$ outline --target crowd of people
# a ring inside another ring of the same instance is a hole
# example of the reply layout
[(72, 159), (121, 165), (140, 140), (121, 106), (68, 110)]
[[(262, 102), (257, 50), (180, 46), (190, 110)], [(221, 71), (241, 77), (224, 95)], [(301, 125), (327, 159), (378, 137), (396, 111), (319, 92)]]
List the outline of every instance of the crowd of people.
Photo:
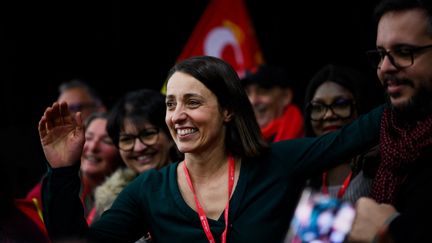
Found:
[[(1, 185), (0, 242), (282, 242), (286, 239), (301, 195), (307, 188), (353, 206), (355, 214), (344, 241), (389, 243), (410, 242), (429, 242), (428, 233), (431, 201), (426, 193), (432, 185), (428, 175), (432, 153), (432, 7), (431, 0), (381, 0), (373, 11), (377, 26), (376, 49), (366, 52), (381, 84), (376, 83), (355, 67), (329, 63), (318, 70), (309, 81), (304, 95), (294, 89), (287, 70), (267, 64), (261, 65), (241, 79), (230, 65), (222, 59), (209, 56), (195, 56), (176, 63), (167, 74), (166, 95), (148, 88), (127, 92), (111, 107), (106, 107), (97, 93), (85, 81), (75, 80), (59, 85), (59, 98), (45, 110), (37, 127), (48, 168), (41, 180), (24, 198), (14, 198), (9, 176), (4, 177)], [(293, 103), (294, 95), (305, 96), (303, 106)], [(327, 237), (323, 242), (333, 242)]]

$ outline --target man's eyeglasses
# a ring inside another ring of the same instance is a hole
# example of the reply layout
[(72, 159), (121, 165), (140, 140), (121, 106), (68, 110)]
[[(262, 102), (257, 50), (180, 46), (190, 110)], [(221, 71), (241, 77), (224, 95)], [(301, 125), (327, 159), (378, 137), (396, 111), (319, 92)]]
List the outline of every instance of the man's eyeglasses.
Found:
[(308, 110), (310, 115), (310, 119), (314, 121), (318, 121), (322, 120), (329, 109), (330, 109), (331, 112), (337, 116), (342, 119), (346, 119), (351, 117), (353, 112), (354, 104), (353, 100), (343, 99), (339, 99), (329, 105), (318, 102), (313, 102), (313, 101), (309, 104), (307, 108)]
[(159, 133), (159, 128), (155, 127), (151, 127), (153, 128), (148, 128), (141, 131), (140, 131), (138, 135), (126, 134), (121, 134), (119, 138), (119, 148), (124, 151), (129, 151), (133, 149), (134, 148), (136, 139), (138, 138), (141, 143), (146, 145), (149, 146), (153, 145), (157, 142)]
[(93, 109), (98, 107), (98, 105), (94, 103), (77, 103), (75, 104), (68, 104), (69, 111), (74, 112), (78, 112), (83, 110), (89, 108)]
[(378, 69), (380, 68), (385, 57), (387, 56), (393, 66), (397, 68), (406, 68), (411, 66), (414, 64), (415, 54), (420, 53), (418, 52), (424, 51), (432, 47), (432, 45), (427, 45), (425, 46), (421, 46), (417, 47), (409, 46), (399, 47), (393, 50), (387, 51), (383, 49), (371, 50), (366, 52), (367, 55), (373, 67)]

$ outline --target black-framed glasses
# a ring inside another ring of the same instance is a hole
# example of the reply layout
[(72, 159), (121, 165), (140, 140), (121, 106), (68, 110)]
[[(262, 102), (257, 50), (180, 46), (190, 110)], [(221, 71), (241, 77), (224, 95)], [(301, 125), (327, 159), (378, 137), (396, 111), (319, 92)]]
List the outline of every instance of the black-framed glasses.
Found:
[(68, 104), (68, 107), (69, 111), (74, 112), (82, 111), (83, 110), (89, 108), (93, 109), (98, 107), (99, 106), (95, 103), (87, 102), (89, 103), (82, 103)]
[(309, 104), (307, 108), (309, 112), (310, 116), (310, 119), (314, 121), (321, 121), (329, 110), (334, 114), (340, 118), (342, 119), (346, 119), (351, 117), (354, 109), (354, 101), (350, 99), (339, 99), (329, 105), (318, 102), (313, 101)]
[(387, 56), (393, 66), (397, 68), (406, 68), (412, 66), (414, 63), (415, 55), (420, 52), (432, 48), (432, 45), (428, 45), (424, 46), (417, 46), (419, 47), (411, 46), (407, 46), (399, 47), (391, 51), (387, 51), (383, 49), (371, 50), (366, 52), (367, 55), (373, 67), (378, 69), (380, 68), (385, 57)]
[(141, 131), (140, 131), (138, 135), (126, 134), (120, 134), (119, 141), (119, 148), (124, 151), (129, 151), (133, 149), (134, 148), (136, 139), (138, 138), (140, 142), (148, 146), (154, 145), (157, 141), (159, 136), (159, 128), (155, 127), (151, 127), (153, 128), (147, 128)]

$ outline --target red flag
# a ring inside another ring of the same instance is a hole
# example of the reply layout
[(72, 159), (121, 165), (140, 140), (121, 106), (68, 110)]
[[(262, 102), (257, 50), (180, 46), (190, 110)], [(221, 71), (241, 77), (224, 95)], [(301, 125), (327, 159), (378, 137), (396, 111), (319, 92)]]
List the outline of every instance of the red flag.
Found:
[[(194, 30), (185, 47), (177, 60), (179, 61), (193, 56), (206, 55), (218, 57), (226, 61), (231, 64), (241, 78), (244, 77), (246, 70), (255, 70), (257, 66), (263, 63), (263, 57), (255, 33), (252, 23), (243, 0), (211, 0), (208, 6)], [(162, 91), (165, 94), (165, 84)]]

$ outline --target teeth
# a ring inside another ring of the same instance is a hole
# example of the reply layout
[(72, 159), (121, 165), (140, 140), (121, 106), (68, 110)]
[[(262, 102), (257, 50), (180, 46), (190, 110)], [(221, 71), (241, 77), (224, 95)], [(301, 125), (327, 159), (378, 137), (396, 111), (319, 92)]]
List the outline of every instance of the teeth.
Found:
[(193, 133), (197, 130), (192, 128), (188, 128), (186, 129), (177, 129), (177, 133), (180, 135), (185, 135)]
[(144, 160), (149, 158), (149, 156), (145, 155), (137, 157), (137, 160)]
[(89, 155), (90, 156), (86, 156), (86, 159), (90, 161), (96, 163), (94, 162), (98, 162), (98, 160), (95, 156)]

